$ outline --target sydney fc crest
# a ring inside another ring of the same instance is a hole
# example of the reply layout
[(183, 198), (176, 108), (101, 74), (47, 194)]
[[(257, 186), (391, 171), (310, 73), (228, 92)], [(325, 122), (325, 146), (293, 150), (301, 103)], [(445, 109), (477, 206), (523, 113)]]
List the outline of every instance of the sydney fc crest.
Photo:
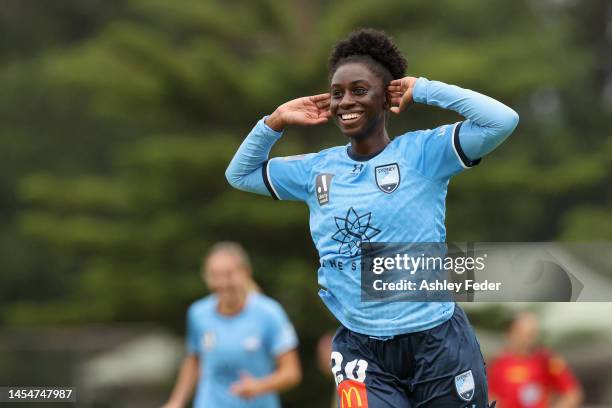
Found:
[(389, 194), (395, 191), (398, 187), (400, 183), (400, 174), (399, 167), (397, 163), (392, 163), (394, 164), (389, 164), (375, 167), (375, 177), (376, 183), (380, 190), (384, 192)]
[(461, 398), (465, 401), (471, 401), (474, 396), (475, 390), (475, 385), (473, 376), (471, 370), (469, 370), (456, 376), (455, 377), (455, 384), (456, 390), (460, 398)]

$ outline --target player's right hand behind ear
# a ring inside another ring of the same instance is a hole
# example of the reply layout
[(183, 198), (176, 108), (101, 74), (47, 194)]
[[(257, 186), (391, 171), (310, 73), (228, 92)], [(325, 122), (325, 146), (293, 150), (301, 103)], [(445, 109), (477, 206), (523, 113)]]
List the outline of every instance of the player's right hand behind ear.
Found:
[(329, 109), (331, 100), (329, 92), (322, 94), (294, 99), (279, 106), (265, 121), (266, 125), (277, 131), (281, 131), (287, 126), (292, 125), (305, 126), (316, 125), (327, 122), (331, 116)]

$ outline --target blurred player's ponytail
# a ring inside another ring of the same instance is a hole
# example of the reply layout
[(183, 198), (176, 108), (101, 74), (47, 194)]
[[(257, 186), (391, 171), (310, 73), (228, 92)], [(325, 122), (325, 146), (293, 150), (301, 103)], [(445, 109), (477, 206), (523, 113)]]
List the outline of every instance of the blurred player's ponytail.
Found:
[(247, 293), (257, 292), (260, 293), (261, 289), (254, 280), (252, 276), (252, 268), (250, 258), (243, 246), (238, 243), (230, 241), (221, 241), (212, 246), (204, 258), (204, 265), (211, 256), (219, 253), (223, 253), (232, 256), (237, 260), (241, 267), (248, 272), (246, 287)]

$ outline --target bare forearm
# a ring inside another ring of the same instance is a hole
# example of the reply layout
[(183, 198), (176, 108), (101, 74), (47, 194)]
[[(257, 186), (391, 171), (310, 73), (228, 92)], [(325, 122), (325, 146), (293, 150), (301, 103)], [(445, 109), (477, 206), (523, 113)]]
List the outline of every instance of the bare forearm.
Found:
[(290, 388), (298, 384), (301, 379), (301, 374), (299, 369), (288, 367), (280, 368), (271, 374), (260, 379), (261, 385), (262, 393), (279, 392)]
[(277, 392), (285, 390), (297, 384), (301, 381), (301, 368), (297, 351), (293, 350), (280, 355), (277, 360), (277, 369), (270, 375), (261, 379), (261, 387), (264, 392)]
[(554, 406), (554, 408), (578, 408), (581, 404), (583, 400), (583, 395), (581, 390), (576, 390), (565, 394), (561, 396)]
[(187, 356), (183, 361), (179, 373), (178, 378), (170, 397), (168, 404), (172, 406), (182, 407), (188, 402), (192, 394), (199, 376), (199, 369), (198, 358), (194, 356)]

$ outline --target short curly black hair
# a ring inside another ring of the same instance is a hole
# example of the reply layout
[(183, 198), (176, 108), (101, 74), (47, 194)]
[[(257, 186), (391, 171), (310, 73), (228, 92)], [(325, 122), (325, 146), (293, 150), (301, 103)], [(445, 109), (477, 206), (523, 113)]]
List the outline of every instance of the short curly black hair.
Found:
[(407, 67), (407, 63), (405, 59), (391, 37), (382, 31), (370, 28), (362, 28), (352, 32), (347, 38), (339, 42), (333, 49), (329, 58), (329, 79), (342, 64), (350, 62), (362, 62), (368, 65), (373, 72), (382, 78), (383, 84), (387, 84), (394, 79), (399, 79), (403, 77)]

